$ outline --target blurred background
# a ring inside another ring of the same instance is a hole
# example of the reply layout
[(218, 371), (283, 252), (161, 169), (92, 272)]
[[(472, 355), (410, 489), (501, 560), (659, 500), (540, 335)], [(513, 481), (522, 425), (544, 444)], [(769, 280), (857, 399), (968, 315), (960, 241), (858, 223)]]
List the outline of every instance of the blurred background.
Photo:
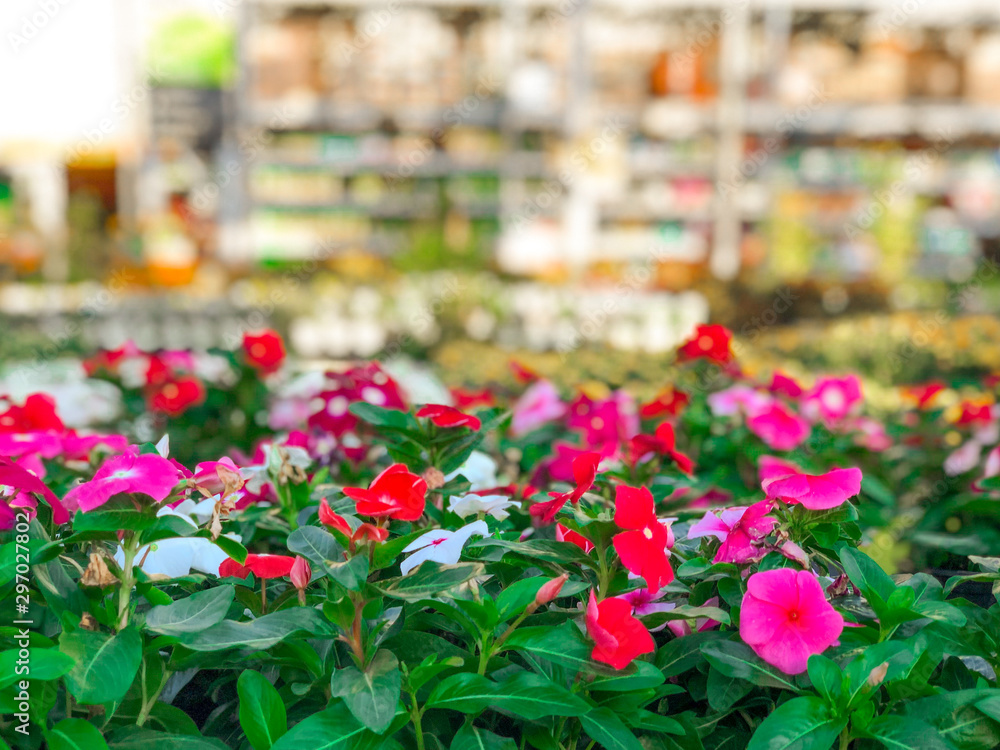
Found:
[(937, 373), (1000, 370), (1000, 17), (997, 0), (353, 0), (4, 0), (0, 13), (0, 361), (52, 359), (135, 340), (141, 348), (237, 346), (244, 331), (274, 325), (301, 357), (324, 360), (406, 353), (448, 370), (453, 381), (483, 382), (505, 368), (510, 351), (572, 382), (591, 376), (610, 383), (660, 377), (660, 364), (700, 321), (723, 322), (735, 331), (742, 359), (794, 360), (804, 369), (854, 369), (885, 384), (915, 382)]

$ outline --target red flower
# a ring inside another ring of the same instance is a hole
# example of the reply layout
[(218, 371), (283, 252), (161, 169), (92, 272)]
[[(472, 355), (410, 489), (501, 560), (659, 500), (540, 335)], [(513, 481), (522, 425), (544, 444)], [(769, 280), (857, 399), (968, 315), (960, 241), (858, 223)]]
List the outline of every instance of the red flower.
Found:
[(256, 334), (245, 333), (243, 339), (242, 346), (247, 361), (252, 367), (265, 374), (274, 372), (279, 369), (286, 356), (286, 350), (283, 340), (279, 334), (272, 330), (268, 329)]
[(679, 469), (686, 474), (691, 475), (693, 467), (693, 461), (685, 454), (675, 450), (675, 435), (673, 425), (668, 422), (663, 422), (657, 428), (654, 435), (636, 435), (629, 442), (631, 464), (635, 465), (644, 457), (651, 453), (667, 455), (677, 464)]
[(593, 549), (595, 545), (578, 532), (569, 529), (561, 524), (556, 524), (555, 536), (557, 541), (562, 541), (571, 543), (579, 547), (584, 553), (588, 553)]
[(47, 394), (35, 393), (28, 396), (25, 400), (23, 406), (11, 405), (6, 412), (0, 414), (0, 432), (7, 432), (20, 433), (42, 431), (62, 431), (66, 428), (57, 414), (55, 400)]
[(404, 464), (393, 464), (374, 479), (368, 489), (344, 487), (344, 494), (356, 501), (356, 509), (359, 514), (377, 517), (387, 517), (405, 521), (416, 521), (423, 513), (426, 501), (427, 484), (421, 477), (410, 472)]
[(680, 359), (685, 360), (704, 358), (722, 364), (728, 363), (733, 357), (731, 347), (732, 333), (722, 325), (699, 325), (696, 329), (694, 335), (678, 349)]
[(576, 503), (592, 486), (596, 478), (598, 467), (602, 457), (599, 453), (589, 452), (578, 455), (572, 462), (572, 469), (575, 485), (574, 489), (567, 493), (549, 492), (552, 500), (532, 505), (530, 509), (530, 515), (542, 524), (548, 524), (552, 522), (560, 509), (569, 501)]
[(529, 383), (538, 379), (539, 375), (536, 371), (514, 360), (509, 361), (510, 368), (517, 381), (521, 383)]
[(346, 520), (331, 509), (326, 498), (322, 498), (320, 502), (318, 514), (319, 519), (322, 524), (338, 531), (349, 538), (352, 536), (353, 532)]
[(429, 404), (424, 406), (416, 412), (416, 416), (422, 418), (429, 418), (432, 423), (440, 427), (468, 427), (474, 431), (478, 431), (482, 424), (477, 417), (465, 414), (459, 410), (449, 406), (436, 404)]
[(654, 499), (648, 489), (618, 486), (616, 492), (614, 521), (619, 527), (627, 530), (613, 537), (613, 545), (623, 564), (629, 571), (644, 578), (650, 591), (653, 595), (675, 578), (667, 556), (667, 547), (669, 543), (669, 532), (656, 516)]
[(690, 401), (690, 397), (684, 392), (668, 386), (658, 394), (654, 400), (640, 406), (640, 414), (642, 418), (647, 419), (663, 416), (677, 416), (687, 405)]
[(219, 573), (219, 578), (234, 577), (245, 579), (251, 572), (259, 579), (279, 578), (289, 576), (296, 559), (290, 556), (269, 554), (248, 554), (246, 560), (242, 565), (229, 557), (220, 564)]
[(988, 423), (992, 420), (992, 406), (989, 402), (968, 400), (961, 403), (961, 412), (956, 424), (960, 426)]
[(469, 409), (477, 406), (488, 407), (494, 406), (496, 402), (493, 392), (488, 388), (478, 390), (454, 387), (449, 390), (458, 408)]
[(938, 381), (934, 381), (921, 385), (904, 387), (902, 391), (904, 398), (913, 402), (921, 409), (928, 407), (932, 402), (937, 394), (945, 389), (944, 383)]
[(177, 417), (181, 415), (189, 408), (204, 402), (206, 395), (206, 389), (198, 377), (186, 375), (167, 379), (154, 386), (148, 397), (148, 403), (150, 410), (166, 414), (171, 417)]
[(339, 532), (348, 538), (352, 550), (358, 541), (364, 542), (369, 541), (384, 542), (388, 537), (389, 532), (387, 528), (379, 527), (369, 523), (362, 523), (354, 532), (345, 519), (331, 509), (326, 498), (321, 498), (319, 512), (319, 520), (325, 525)]
[(611, 598), (598, 602), (592, 589), (586, 614), (586, 625), (588, 634), (595, 643), (591, 656), (596, 661), (607, 664), (618, 670), (627, 668), (634, 658), (642, 654), (651, 653), (655, 650), (655, 644), (651, 635), (638, 619), (632, 616), (632, 605), (623, 599)]

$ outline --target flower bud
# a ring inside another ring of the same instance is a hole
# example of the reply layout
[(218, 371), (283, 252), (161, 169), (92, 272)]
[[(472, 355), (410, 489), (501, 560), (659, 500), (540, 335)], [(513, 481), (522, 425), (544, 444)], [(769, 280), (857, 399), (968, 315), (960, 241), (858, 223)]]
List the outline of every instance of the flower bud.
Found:
[(311, 577), (311, 567), (307, 560), (300, 556), (296, 556), (289, 575), (291, 582), (296, 589), (303, 591), (309, 584)]
[(549, 580), (541, 586), (536, 595), (534, 602), (535, 607), (541, 606), (550, 602), (557, 598), (565, 582), (568, 580), (569, 574), (564, 573), (557, 578)]

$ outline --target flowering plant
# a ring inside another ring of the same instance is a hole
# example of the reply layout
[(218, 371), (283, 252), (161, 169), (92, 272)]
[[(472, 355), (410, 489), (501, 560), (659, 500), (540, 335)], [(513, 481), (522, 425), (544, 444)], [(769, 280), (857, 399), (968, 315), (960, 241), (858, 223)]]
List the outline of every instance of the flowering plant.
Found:
[[(945, 582), (927, 573), (892, 577), (867, 553), (890, 491), (887, 475), (870, 471), (871, 431), (858, 428), (861, 404), (850, 378), (797, 389), (787, 376), (762, 386), (740, 372), (726, 332), (711, 327), (685, 345), (671, 392), (643, 405), (624, 392), (563, 394), (523, 367), (524, 391), (445, 403), (407, 400), (404, 387), (373, 363), (326, 374), (296, 392), (275, 383), (279, 347), (270, 338), (249, 341), (246, 378), (257, 378), (266, 428), (244, 451), (239, 444), (187, 446), (196, 460), (177, 459), (175, 434), (155, 444), (67, 430), (44, 397), (10, 407), (0, 467), (3, 611), (0, 686), (4, 741), (19, 748), (119, 748), (154, 742), (177, 748), (445, 748), (646, 749), (655, 748), (995, 748), (1000, 742), (1000, 605), (1000, 557), (972, 556)], [(987, 447), (993, 412), (974, 405), (953, 416)], [(980, 506), (995, 502), (1000, 460), (990, 455), (977, 480)], [(955, 593), (979, 582), (992, 590), (990, 601), (976, 603)]]

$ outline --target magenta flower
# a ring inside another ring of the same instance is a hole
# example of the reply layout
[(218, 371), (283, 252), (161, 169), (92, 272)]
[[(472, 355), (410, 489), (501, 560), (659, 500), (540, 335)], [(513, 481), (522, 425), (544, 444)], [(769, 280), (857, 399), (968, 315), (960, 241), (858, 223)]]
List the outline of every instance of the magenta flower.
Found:
[(166, 499), (183, 476), (172, 462), (155, 453), (137, 454), (133, 448), (124, 454), (107, 459), (91, 480), (72, 488), (63, 499), (68, 509), (88, 512), (101, 506), (114, 496), (123, 493), (143, 493), (158, 503)]
[(771, 448), (778, 450), (792, 450), (808, 438), (811, 431), (809, 423), (804, 419), (779, 402), (775, 402), (766, 409), (759, 413), (748, 418), (747, 423), (748, 428)]
[(546, 380), (538, 380), (523, 393), (513, 407), (513, 415), (511, 425), (511, 433), (515, 436), (523, 435), (548, 422), (560, 418), (565, 414), (566, 406), (560, 398), (557, 390), (553, 384)]
[(844, 619), (827, 601), (822, 588), (814, 573), (783, 568), (755, 573), (747, 581), (747, 591), (742, 601), (740, 620), (740, 636), (763, 660), (789, 675), (805, 672), (810, 655), (821, 653), (836, 642), (844, 627)]
[(794, 463), (780, 458), (769, 456), (761, 456), (758, 460), (758, 473), (759, 479), (762, 484), (772, 479), (791, 475), (804, 473), (802, 469)]
[(772, 500), (764, 500), (748, 507), (736, 507), (723, 510), (718, 516), (708, 511), (703, 518), (692, 526), (688, 532), (688, 539), (712, 536), (723, 542), (712, 561), (716, 563), (730, 562), (737, 563), (747, 562), (758, 557), (760, 553), (758, 543), (771, 532), (777, 520), (766, 515), (772, 507)]
[(826, 377), (819, 379), (814, 386), (803, 397), (803, 413), (813, 421), (821, 420), (829, 426), (847, 417), (862, 400), (861, 384), (856, 375), (849, 375), (842, 378)]
[(858, 468), (833, 469), (822, 475), (795, 474), (765, 480), (762, 485), (768, 499), (779, 499), (789, 504), (801, 504), (809, 510), (825, 510), (840, 506), (849, 498), (860, 493), (862, 473)]
[(803, 393), (802, 387), (791, 377), (786, 375), (780, 371), (774, 371), (771, 383), (768, 389), (773, 393), (784, 395), (792, 399), (798, 399)]
[(12, 458), (16, 458), (27, 455), (38, 455), (44, 458), (52, 458), (63, 453), (63, 441), (59, 434), (49, 431), (32, 431), (30, 432), (9, 432), (0, 434), (0, 456)]

